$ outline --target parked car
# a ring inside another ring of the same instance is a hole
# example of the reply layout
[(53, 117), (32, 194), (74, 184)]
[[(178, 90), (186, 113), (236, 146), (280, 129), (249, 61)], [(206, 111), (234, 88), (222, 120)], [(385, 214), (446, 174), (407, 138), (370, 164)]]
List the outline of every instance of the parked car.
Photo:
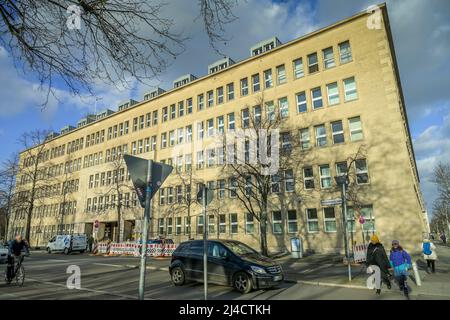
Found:
[(64, 254), (68, 254), (74, 251), (78, 251), (82, 253), (86, 250), (87, 246), (87, 236), (84, 234), (77, 234), (75, 235), (57, 235), (50, 239), (47, 245), (46, 249), (49, 254), (53, 252), (63, 252)]
[(0, 245), (0, 263), (6, 263), (8, 251), (8, 249), (5, 245), (1, 244)]
[[(148, 244), (174, 244), (174, 243), (173, 239), (161, 239), (157, 238), (159, 239), (148, 239)], [(137, 242), (137, 243), (142, 244), (142, 240), (140, 238)]]
[[(274, 287), (280, 284), (284, 280), (284, 276), (281, 266), (276, 263), (267, 257), (263, 256), (253, 249), (239, 241), (231, 240), (208, 240), (208, 282), (218, 284), (232, 286), (238, 291), (242, 293), (247, 293), (254, 289), (258, 289)], [(203, 282), (203, 240), (193, 240), (181, 243), (173, 253), (169, 271), (173, 284), (177, 286), (181, 286), (188, 280)]]

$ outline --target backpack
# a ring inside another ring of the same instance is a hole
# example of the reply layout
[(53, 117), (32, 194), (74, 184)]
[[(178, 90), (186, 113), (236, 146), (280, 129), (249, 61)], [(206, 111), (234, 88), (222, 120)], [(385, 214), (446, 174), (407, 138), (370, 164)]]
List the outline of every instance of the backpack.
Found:
[(423, 244), (423, 253), (426, 255), (430, 255), (432, 254), (431, 247), (430, 243), (428, 242), (424, 243)]

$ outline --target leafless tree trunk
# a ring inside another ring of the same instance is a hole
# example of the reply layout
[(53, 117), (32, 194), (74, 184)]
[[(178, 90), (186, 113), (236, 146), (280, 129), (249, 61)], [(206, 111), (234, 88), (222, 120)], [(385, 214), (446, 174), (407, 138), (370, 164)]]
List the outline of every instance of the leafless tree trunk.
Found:
[(9, 233), (8, 229), (11, 217), (11, 214), (16, 204), (15, 199), (15, 191), (16, 181), (18, 169), (19, 158), (17, 154), (13, 154), (10, 159), (8, 159), (2, 164), (2, 168), (0, 174), (0, 208), (4, 210), (5, 218), (5, 241), (7, 238)]

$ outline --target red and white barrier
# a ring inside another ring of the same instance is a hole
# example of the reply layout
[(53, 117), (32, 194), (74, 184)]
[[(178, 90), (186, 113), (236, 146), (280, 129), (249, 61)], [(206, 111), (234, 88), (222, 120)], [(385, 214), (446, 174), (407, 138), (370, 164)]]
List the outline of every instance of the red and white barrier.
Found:
[[(97, 243), (97, 247), (95, 253), (99, 254), (114, 255), (127, 255), (140, 256), (141, 252), (142, 244), (126, 242), (127, 243)], [(148, 244), (146, 250), (147, 256), (152, 257), (171, 257), (177, 246), (174, 244)]]
[(367, 249), (368, 245), (364, 244), (357, 244), (353, 246), (354, 256), (354, 262), (358, 263), (361, 262), (365, 262), (367, 259)]

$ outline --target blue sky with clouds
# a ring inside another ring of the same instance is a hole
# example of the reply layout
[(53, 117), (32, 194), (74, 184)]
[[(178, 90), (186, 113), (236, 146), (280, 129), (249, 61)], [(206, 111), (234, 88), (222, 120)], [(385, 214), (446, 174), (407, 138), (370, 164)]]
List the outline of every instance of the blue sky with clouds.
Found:
[[(435, 191), (430, 179), (433, 166), (440, 161), (450, 162), (450, 70), (448, 60), (450, 49), (450, 0), (392, 0), (387, 2), (397, 56), (423, 192), (429, 209), (435, 195)], [(221, 46), (222, 52), (237, 61), (248, 57), (250, 45), (276, 35), (282, 43), (366, 9), (370, 5), (378, 3), (368, 0), (310, 0), (306, 1), (280, 0), (240, 0), (235, 12), (238, 19), (226, 27), (227, 43)], [(12, 60), (4, 48), (0, 47), (0, 162), (19, 149), (16, 142), (21, 133), (33, 129), (59, 129), (68, 124), (76, 124), (77, 120), (94, 108), (94, 99), (87, 97), (81, 99), (72, 96), (62, 87), (58, 87), (58, 100), (52, 97), (44, 111), (40, 107), (45, 95), (38, 90), (38, 85), (32, 74), (24, 74), (14, 69)], [(175, 20), (177, 30), (182, 30), (190, 39), (186, 44), (186, 49), (153, 84), (170, 89), (173, 78), (186, 73), (192, 73), (198, 76), (204, 75), (208, 64), (220, 58), (209, 46), (200, 21), (195, 19), (198, 14), (197, 1), (169, 0), (164, 12)], [(143, 93), (150, 88), (137, 83), (131, 83), (131, 88), (122, 90), (100, 84), (95, 85), (95, 94), (102, 98), (97, 105), (97, 110), (108, 108), (115, 109), (119, 101), (131, 98), (142, 101)]]

